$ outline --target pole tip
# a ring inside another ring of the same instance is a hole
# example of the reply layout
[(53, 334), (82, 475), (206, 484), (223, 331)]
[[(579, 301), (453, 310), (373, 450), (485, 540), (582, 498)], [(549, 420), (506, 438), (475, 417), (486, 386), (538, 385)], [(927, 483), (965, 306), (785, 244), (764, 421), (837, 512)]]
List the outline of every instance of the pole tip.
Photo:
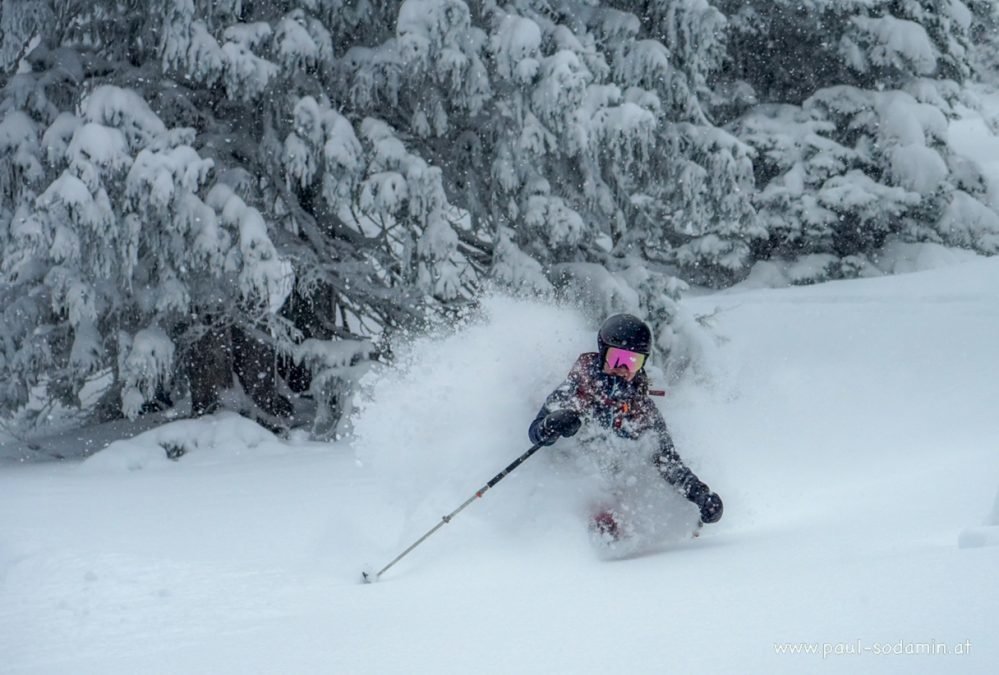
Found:
[(362, 583), (368, 584), (372, 583), (374, 579), (373, 575), (369, 575), (368, 571), (362, 571)]

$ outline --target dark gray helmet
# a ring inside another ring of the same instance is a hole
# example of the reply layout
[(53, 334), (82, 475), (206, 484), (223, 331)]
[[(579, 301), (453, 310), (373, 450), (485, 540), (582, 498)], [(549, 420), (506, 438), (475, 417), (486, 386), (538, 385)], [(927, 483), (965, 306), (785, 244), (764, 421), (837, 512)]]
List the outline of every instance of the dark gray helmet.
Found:
[(602, 355), (608, 347), (615, 347), (645, 354), (650, 354), (652, 345), (652, 335), (651, 330), (645, 322), (631, 314), (615, 314), (606, 319), (598, 331), (598, 347)]

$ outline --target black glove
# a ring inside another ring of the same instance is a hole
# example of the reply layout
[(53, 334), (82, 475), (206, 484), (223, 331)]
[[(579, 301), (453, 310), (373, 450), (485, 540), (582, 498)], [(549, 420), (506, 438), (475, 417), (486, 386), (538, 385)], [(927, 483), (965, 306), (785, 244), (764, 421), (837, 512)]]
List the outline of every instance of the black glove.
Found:
[(547, 415), (541, 425), (539, 436), (543, 445), (552, 445), (560, 437), (569, 437), (577, 433), (581, 425), (581, 421), (579, 415), (575, 412), (571, 410), (558, 410)]
[(707, 524), (714, 523), (720, 520), (723, 514), (723, 504), (721, 498), (714, 492), (707, 491), (695, 502), (700, 510), (701, 521)]
[(723, 505), (719, 496), (710, 490), (707, 485), (690, 473), (686, 485), (685, 492), (687, 499), (696, 505), (700, 509), (701, 522), (706, 523), (715, 523), (722, 517)]

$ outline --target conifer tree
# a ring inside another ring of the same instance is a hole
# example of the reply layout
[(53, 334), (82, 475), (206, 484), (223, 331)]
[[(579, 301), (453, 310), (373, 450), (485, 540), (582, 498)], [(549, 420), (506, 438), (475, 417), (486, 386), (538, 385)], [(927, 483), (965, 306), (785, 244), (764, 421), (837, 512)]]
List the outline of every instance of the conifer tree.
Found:
[(993, 251), (999, 250), (999, 223), (982, 169), (949, 146), (947, 125), (977, 103), (970, 82), (988, 72), (995, 8), (978, 0), (795, 1), (621, 0), (359, 0), (218, 0), (9, 0), (0, 9), (0, 408), (20, 411), (32, 395), (81, 409), (83, 391), (101, 391), (100, 415), (133, 414), (189, 396), (194, 415), (232, 404), (277, 427), (309, 407), (315, 432), (332, 435), (341, 427), (357, 382), (373, 360), (388, 360), (396, 337), (461, 312), (487, 287), (576, 301), (597, 319), (612, 311), (635, 311), (653, 322), (662, 349), (680, 353), (695, 324), (679, 302), (688, 282), (720, 287), (743, 279), (758, 258), (811, 259), (820, 263), (800, 281), (867, 274), (878, 251), (892, 237)]
[(754, 147), (758, 207), (769, 236), (755, 247), (755, 256), (792, 258), (812, 254), (830, 255), (811, 279), (869, 274), (872, 258), (889, 237), (967, 247), (987, 253), (996, 253), (999, 217), (988, 205), (981, 171), (954, 153), (947, 140), (948, 121), (956, 118), (960, 105), (974, 105), (964, 86), (972, 72), (970, 32), (972, 13), (962, 1), (845, 3), (814, 0), (808, 3), (720, 3), (731, 15), (734, 48), (728, 72), (732, 80), (749, 87), (760, 102), (729, 126), (733, 133)]

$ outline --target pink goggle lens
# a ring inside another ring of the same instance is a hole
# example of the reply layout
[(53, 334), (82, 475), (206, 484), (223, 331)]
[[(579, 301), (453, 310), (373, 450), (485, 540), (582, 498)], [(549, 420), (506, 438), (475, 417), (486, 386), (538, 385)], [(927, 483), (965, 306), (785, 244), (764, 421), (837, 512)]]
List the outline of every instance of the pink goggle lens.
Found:
[(634, 374), (641, 370), (648, 355), (614, 347), (610, 347), (607, 351), (605, 363), (609, 369), (624, 367)]

